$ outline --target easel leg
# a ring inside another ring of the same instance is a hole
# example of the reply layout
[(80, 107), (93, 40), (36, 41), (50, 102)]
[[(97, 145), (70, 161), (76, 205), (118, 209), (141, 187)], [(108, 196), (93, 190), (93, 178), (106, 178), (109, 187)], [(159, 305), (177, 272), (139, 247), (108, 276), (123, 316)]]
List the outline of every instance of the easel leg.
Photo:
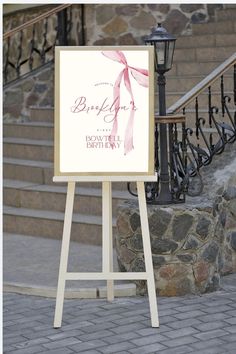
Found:
[[(112, 201), (111, 182), (107, 181), (102, 183), (102, 202), (103, 208), (102, 212), (103, 222), (103, 229), (102, 233), (103, 241), (102, 239), (103, 245), (103, 272), (108, 273), (113, 272), (113, 246), (112, 223)], [(107, 280), (107, 301), (114, 301), (114, 280)]]
[(146, 200), (145, 195), (144, 182), (137, 182), (138, 195), (140, 215), (142, 232), (143, 245), (144, 251), (145, 265), (148, 278), (147, 279), (147, 284), (149, 300), (151, 317), (151, 321), (152, 327), (159, 327), (159, 323), (158, 314), (155, 284), (152, 257), (150, 238), (147, 211)]
[(64, 224), (61, 250), (60, 264), (58, 282), (55, 313), (54, 322), (54, 328), (60, 328), (61, 326), (64, 299), (65, 285), (67, 268), (69, 251), (70, 238), (72, 221), (73, 209), (74, 200), (75, 186), (75, 182), (69, 182), (68, 184), (67, 193)]

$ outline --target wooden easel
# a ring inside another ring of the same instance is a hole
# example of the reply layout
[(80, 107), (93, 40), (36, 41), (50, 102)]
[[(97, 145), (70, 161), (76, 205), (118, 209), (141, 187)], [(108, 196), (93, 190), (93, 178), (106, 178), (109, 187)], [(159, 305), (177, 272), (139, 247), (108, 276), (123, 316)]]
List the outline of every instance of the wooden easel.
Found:
[[(145, 194), (144, 181), (155, 181), (157, 176), (111, 176), (107, 177), (89, 176), (84, 177), (82, 176), (76, 177), (72, 176), (64, 177), (54, 177), (54, 182), (68, 182), (66, 203), (64, 224), (61, 251), (60, 263), (55, 313), (54, 324), (54, 328), (61, 328), (65, 286), (66, 280), (107, 280), (107, 301), (113, 301), (114, 297), (114, 280), (147, 280), (147, 284), (148, 292), (152, 327), (159, 327), (158, 311), (157, 306), (155, 284), (153, 268), (149, 229)], [(76, 182), (88, 182), (91, 181), (102, 182), (102, 250), (102, 272), (85, 273), (67, 272), (70, 238), (72, 221), (75, 187)], [(133, 181), (137, 182), (138, 197), (140, 213), (141, 225), (144, 253), (146, 272), (132, 272), (128, 273), (120, 272), (113, 272), (112, 212), (112, 200), (111, 183), (116, 181)]]

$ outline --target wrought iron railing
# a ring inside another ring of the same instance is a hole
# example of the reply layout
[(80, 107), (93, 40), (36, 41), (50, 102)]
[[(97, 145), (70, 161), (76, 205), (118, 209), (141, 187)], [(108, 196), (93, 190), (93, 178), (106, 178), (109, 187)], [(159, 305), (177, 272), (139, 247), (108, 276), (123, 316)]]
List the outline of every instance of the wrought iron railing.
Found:
[[(156, 123), (155, 138), (156, 138), (155, 157), (156, 169), (158, 177), (160, 167), (159, 160), (160, 153), (158, 140), (159, 136), (159, 124), (164, 123), (168, 124), (169, 134), (169, 163), (170, 187), (174, 203), (184, 202), (186, 194), (193, 196), (201, 194), (203, 187), (203, 181), (200, 172), (201, 168), (210, 164), (215, 156), (221, 154), (225, 149), (226, 145), (231, 144), (236, 141), (236, 53), (235, 53), (168, 109), (166, 117), (155, 116)], [(148, 202), (155, 204), (159, 193), (159, 176), (156, 183), (146, 183), (146, 196)], [(179, 122), (176, 118), (180, 111), (186, 119)], [(132, 195), (136, 194), (130, 183), (128, 188)]]
[[(47, 63), (54, 60), (54, 49), (55, 45), (68, 45), (73, 24), (72, 15), (72, 4), (62, 4), (13, 29), (3, 34), (3, 76), (4, 84), (11, 82)], [(80, 28), (78, 32), (79, 43), (84, 46), (84, 26), (83, 19), (84, 15), (83, 5), (81, 4), (79, 24), (80, 22)]]
[[(172, 165), (173, 169), (172, 174), (174, 177), (172, 182), (178, 193), (186, 191), (189, 195), (199, 195), (203, 188), (203, 183), (199, 171), (202, 167), (210, 164), (215, 156), (221, 154), (225, 149), (226, 145), (236, 142), (236, 52), (197, 85), (177, 102), (168, 109), (168, 114), (175, 114), (182, 110), (187, 118), (190, 113), (195, 115), (195, 119), (194, 126), (190, 126), (187, 120), (189, 127), (185, 128), (184, 139), (186, 141), (173, 144), (179, 156), (183, 156), (183, 151), (185, 151), (184, 160), (180, 158), (178, 163)], [(207, 104), (207, 109), (200, 110), (202, 100)], [(188, 109), (193, 102), (194, 104), (193, 109)], [(182, 167), (185, 166), (184, 173)], [(181, 170), (182, 177), (179, 176)], [(193, 183), (189, 182), (191, 178)]]

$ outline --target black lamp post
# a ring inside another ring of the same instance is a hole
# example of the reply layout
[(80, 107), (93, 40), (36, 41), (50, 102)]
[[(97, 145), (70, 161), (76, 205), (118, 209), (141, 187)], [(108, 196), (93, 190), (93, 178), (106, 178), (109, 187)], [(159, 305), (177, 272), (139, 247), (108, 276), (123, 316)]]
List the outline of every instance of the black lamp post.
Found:
[[(173, 56), (175, 45), (176, 38), (169, 34), (166, 29), (161, 26), (161, 24), (159, 24), (152, 32), (149, 36), (145, 38), (145, 44), (150, 45), (154, 45), (155, 49), (155, 70), (158, 74), (158, 78), (157, 81), (159, 89), (159, 116), (166, 116), (166, 108), (165, 85), (166, 81), (165, 78), (164, 73), (170, 70), (172, 66)], [(160, 204), (166, 204), (174, 202), (172, 196), (170, 189), (170, 182), (168, 162), (168, 153), (167, 130), (167, 125), (163, 123), (160, 123), (160, 192), (155, 203)]]

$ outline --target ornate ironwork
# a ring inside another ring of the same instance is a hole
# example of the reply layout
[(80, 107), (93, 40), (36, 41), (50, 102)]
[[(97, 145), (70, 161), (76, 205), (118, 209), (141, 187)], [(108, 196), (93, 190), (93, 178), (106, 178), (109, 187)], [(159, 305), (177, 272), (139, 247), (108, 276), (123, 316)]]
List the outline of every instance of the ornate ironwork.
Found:
[[(38, 16), (38, 20), (34, 19), (4, 34), (3, 38), (4, 42), (3, 48), (3, 73), (4, 85), (17, 79), (23, 75), (49, 62), (54, 60), (54, 49), (55, 45), (68, 45), (70, 41), (70, 37), (72, 30), (73, 23), (72, 18), (72, 7), (69, 3), (68, 5), (61, 5), (51, 10), (44, 14)], [(84, 15), (82, 12), (82, 4), (81, 9), (80, 28), (84, 28)], [(81, 46), (85, 44), (80, 42)]]
[[(211, 84), (194, 97), (194, 105), (195, 121), (192, 127), (186, 127), (186, 123), (180, 123), (168, 124), (169, 137), (168, 142), (169, 155), (168, 162), (171, 181), (170, 183), (172, 196), (174, 203), (184, 202), (186, 194), (190, 196), (197, 196), (202, 193), (204, 184), (200, 172), (201, 168), (210, 164), (215, 156), (223, 153), (227, 144), (233, 144), (236, 140), (236, 64), (233, 64), (233, 89), (226, 89), (227, 85), (225, 79), (229, 84), (232, 79), (229, 75), (220, 75), (218, 81), (218, 90), (214, 81), (214, 91)], [(155, 141), (156, 145), (155, 152), (155, 166), (158, 177), (157, 183), (146, 183), (146, 194), (147, 202), (155, 204), (159, 193), (160, 177), (160, 165), (159, 160), (161, 152), (159, 142), (160, 124), (156, 124), (155, 129)], [(207, 96), (207, 110), (202, 109), (202, 100)], [(183, 109), (183, 114), (188, 118), (188, 112), (191, 112), (186, 105)], [(136, 195), (136, 192), (132, 185), (129, 185), (130, 194)], [(187, 104), (191, 104), (191, 99)]]

